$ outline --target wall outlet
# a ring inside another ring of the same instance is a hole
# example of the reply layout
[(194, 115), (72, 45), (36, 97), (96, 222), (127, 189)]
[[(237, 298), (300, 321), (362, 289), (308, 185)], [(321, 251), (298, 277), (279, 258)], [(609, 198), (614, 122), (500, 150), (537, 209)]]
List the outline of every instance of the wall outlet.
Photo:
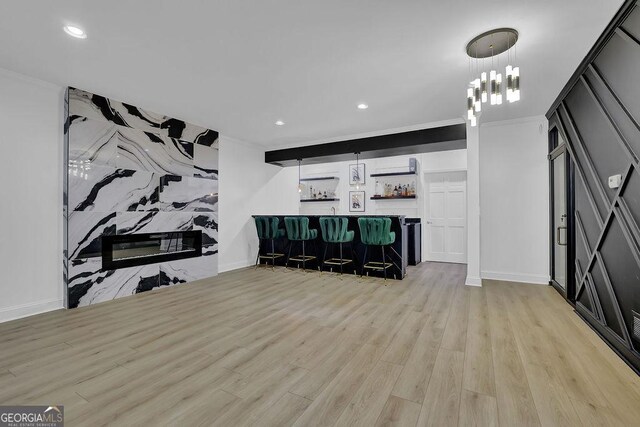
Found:
[(617, 174), (617, 175), (610, 176), (608, 179), (608, 184), (611, 189), (619, 188), (621, 184), (622, 180), (622, 176), (621, 174)]

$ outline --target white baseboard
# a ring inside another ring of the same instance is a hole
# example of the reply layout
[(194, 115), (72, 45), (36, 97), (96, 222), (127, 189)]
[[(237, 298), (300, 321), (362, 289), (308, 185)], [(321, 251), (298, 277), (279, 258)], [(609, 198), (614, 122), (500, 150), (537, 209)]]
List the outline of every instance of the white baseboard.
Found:
[(253, 265), (256, 261), (246, 260), (242, 260), (244, 261), (239, 261), (231, 263), (221, 264), (219, 266), (219, 273), (230, 271), (242, 268)]
[(46, 301), (41, 301), (4, 308), (0, 309), (0, 323), (25, 317), (63, 308), (63, 300), (50, 300)]
[(526, 283), (535, 284), (542, 284), (549, 285), (549, 275), (534, 275), (528, 274), (510, 273), (490, 271), (482, 271), (481, 275), (483, 279), (498, 280), (505, 281)]
[(465, 281), (465, 285), (470, 286), (482, 287), (481, 279), (478, 277), (467, 276)]

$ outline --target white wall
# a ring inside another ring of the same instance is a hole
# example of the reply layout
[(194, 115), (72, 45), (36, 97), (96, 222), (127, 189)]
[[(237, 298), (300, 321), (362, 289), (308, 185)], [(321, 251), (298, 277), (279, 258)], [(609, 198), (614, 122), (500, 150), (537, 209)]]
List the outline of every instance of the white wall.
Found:
[(0, 171), (0, 198), (2, 205), (0, 212), (0, 254), (2, 277), (0, 284), (0, 322), (63, 307), (63, 271), (62, 267), (63, 229), (63, 167), (63, 88), (0, 69), (0, 157), (2, 164)]
[(441, 172), (452, 171), (467, 170), (467, 149), (461, 149), (459, 150), (454, 150), (426, 153), (420, 154), (422, 168), (422, 172)]
[(543, 115), (514, 121), (489, 123), (480, 126), (480, 197), (481, 219), (481, 278), (537, 283), (549, 283), (549, 264), (548, 206), (549, 200), (547, 146), (547, 121)]
[(258, 245), (258, 241), (254, 222), (251, 215), (270, 214), (299, 214), (299, 195), (297, 191), (297, 168), (283, 168), (264, 163), (264, 149), (244, 142), (221, 136), (219, 148), (220, 189), (219, 271), (221, 272), (252, 265), (255, 261)]

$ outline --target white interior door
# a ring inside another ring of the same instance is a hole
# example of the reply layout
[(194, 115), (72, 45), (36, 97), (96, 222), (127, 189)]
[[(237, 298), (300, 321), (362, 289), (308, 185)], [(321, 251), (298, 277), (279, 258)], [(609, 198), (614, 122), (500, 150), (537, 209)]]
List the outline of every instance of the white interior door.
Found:
[(425, 210), (426, 260), (431, 261), (459, 263), (466, 263), (467, 255), (466, 183), (466, 171), (451, 171), (453, 172), (432, 173), (426, 174), (425, 198), (426, 202)]

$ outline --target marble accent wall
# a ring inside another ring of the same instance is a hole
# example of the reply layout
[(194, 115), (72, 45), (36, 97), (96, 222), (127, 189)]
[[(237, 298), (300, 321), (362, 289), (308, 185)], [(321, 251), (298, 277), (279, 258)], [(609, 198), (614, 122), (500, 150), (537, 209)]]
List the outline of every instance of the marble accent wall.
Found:
[[(218, 132), (74, 88), (69, 88), (67, 98), (67, 118), (65, 129), (68, 169), (65, 185), (65, 203), (66, 240), (64, 252), (67, 307), (72, 308), (89, 305), (161, 287), (188, 282), (217, 275), (218, 256)], [(102, 270), (101, 237), (105, 235), (177, 231), (202, 230), (203, 256), (199, 257), (113, 270)]]

